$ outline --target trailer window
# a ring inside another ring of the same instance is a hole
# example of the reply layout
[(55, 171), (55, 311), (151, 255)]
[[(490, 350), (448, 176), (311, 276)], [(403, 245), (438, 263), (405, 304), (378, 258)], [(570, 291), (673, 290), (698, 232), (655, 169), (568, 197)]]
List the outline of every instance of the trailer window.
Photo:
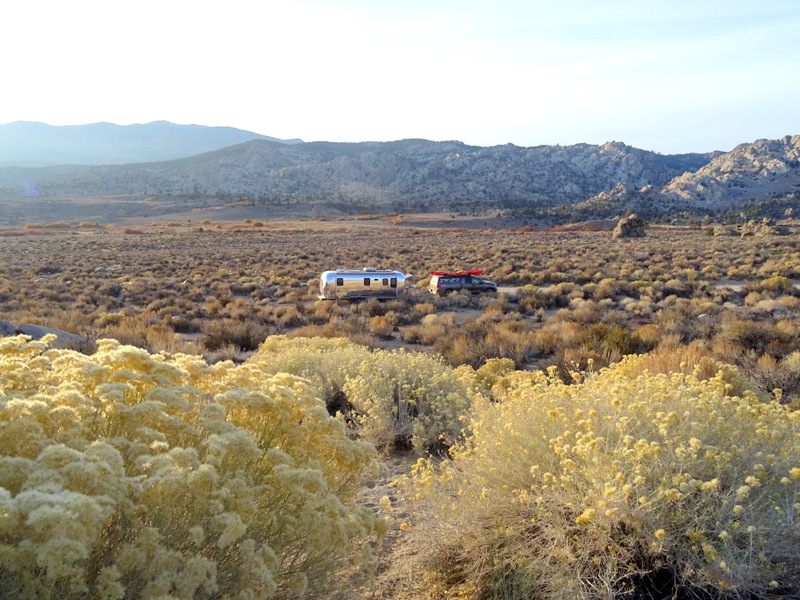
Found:
[(364, 280), (364, 286), (370, 286), (370, 279), (369, 277), (365, 277)]
[(397, 286), (397, 279), (396, 277), (392, 277), (390, 281), (390, 287), (392, 288), (396, 288)]
[(389, 279), (387, 278), (383, 278), (382, 281), (382, 285), (385, 286), (389, 285)]
[(343, 286), (344, 282), (344, 279), (340, 277), (336, 279), (336, 285), (339, 286)]

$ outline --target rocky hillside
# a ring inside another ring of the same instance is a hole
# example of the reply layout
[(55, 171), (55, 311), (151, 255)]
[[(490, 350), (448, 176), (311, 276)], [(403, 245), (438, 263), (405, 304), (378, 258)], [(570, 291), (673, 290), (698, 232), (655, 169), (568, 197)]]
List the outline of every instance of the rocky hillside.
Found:
[(663, 200), (678, 206), (695, 207), (700, 206), (713, 210), (724, 209), (728, 207), (800, 190), (800, 134), (775, 140), (759, 140), (750, 144), (740, 144), (730, 152), (720, 155), (696, 171), (684, 173), (658, 191)]
[(523, 215), (544, 215), (561, 219), (609, 217), (631, 208), (647, 216), (685, 211), (703, 214), (717, 213), (780, 197), (791, 198), (800, 190), (800, 136), (743, 144), (728, 153), (665, 155), (637, 149), (618, 142), (594, 145), (520, 147), (511, 145), (478, 148), (454, 141), (405, 140), (392, 142), (340, 143), (321, 142), (288, 144), (269, 140), (256, 140), (178, 160), (139, 164), (34, 168), (0, 168), (0, 199), (97, 197), (177, 194), (206, 202), (248, 200), (258, 203), (297, 202), (335, 206), (343, 210), (388, 207), (394, 210), (478, 210), (490, 208), (509, 209)]
[(10, 197), (32, 193), (48, 197), (189, 192), (259, 199), (370, 203), (397, 203), (410, 206), (454, 205), (529, 206), (559, 206), (581, 201), (621, 183), (637, 189), (649, 185), (664, 185), (688, 167), (697, 170), (713, 157), (709, 155), (664, 156), (613, 142), (600, 146), (590, 145), (523, 147), (514, 146), (476, 147), (457, 142), (435, 142), (424, 140), (348, 144), (323, 142), (288, 144), (257, 140), (217, 151), (170, 162), (96, 167), (65, 167), (30, 169), (0, 169), (0, 195)]
[(622, 181), (583, 201), (562, 209), (560, 213), (589, 218), (619, 214), (628, 208), (647, 215), (673, 214), (682, 211), (698, 214), (719, 214), (728, 211), (741, 211), (752, 216), (780, 216), (793, 207), (800, 206), (800, 136), (787, 136), (776, 140), (759, 140), (739, 145), (730, 152), (719, 153), (700, 168), (688, 169), (665, 184), (651, 184), (640, 187)]

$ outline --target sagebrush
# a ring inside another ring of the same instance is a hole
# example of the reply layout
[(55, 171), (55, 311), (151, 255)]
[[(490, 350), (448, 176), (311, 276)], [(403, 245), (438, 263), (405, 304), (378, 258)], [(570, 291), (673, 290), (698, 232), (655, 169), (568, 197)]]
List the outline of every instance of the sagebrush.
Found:
[(310, 598), (356, 582), (356, 578), (336, 576), (344, 569), (368, 574), (371, 563), (371, 547), (385, 527), (369, 510), (354, 505), (364, 475), (374, 467), (376, 452), (369, 443), (350, 439), (342, 422), (330, 416), (307, 382), (290, 375), (269, 375), (257, 364), (207, 363), (197, 356), (154, 354), (111, 340), (99, 340), (97, 352), (89, 357), (69, 350), (49, 349), (47, 343), (18, 336), (0, 339), (0, 591), (9, 598), (97, 599)]
[(420, 533), (431, 590), (445, 590), (464, 598), (531, 598), (566, 599), (679, 597), (740, 598), (761, 597), (773, 593), (796, 597), (800, 557), (800, 413), (774, 402), (762, 402), (747, 390), (742, 397), (731, 396), (730, 372), (702, 380), (689, 373), (651, 374), (636, 365), (644, 359), (631, 357), (569, 386), (550, 374), (513, 372), (496, 380), (496, 401), (476, 400), (467, 425), (467, 438), (453, 450), (451, 461), (420, 460), (406, 486), (409, 495), (437, 526)]

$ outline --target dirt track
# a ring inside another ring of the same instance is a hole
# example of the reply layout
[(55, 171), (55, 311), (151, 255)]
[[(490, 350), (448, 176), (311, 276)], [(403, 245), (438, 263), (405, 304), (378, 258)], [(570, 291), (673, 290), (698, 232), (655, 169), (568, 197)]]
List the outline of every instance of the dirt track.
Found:
[[(414, 516), (409, 506), (401, 500), (395, 488), (391, 485), (392, 481), (409, 472), (417, 458), (411, 455), (389, 457), (384, 462), (386, 470), (376, 481), (368, 483), (361, 492), (360, 503), (378, 513), (387, 516), (391, 521), (390, 528), (377, 554), (378, 562), (377, 578), (373, 584), (362, 590), (354, 600), (421, 600), (428, 598), (421, 589), (422, 582), (419, 574), (415, 569), (415, 559), (418, 551), (411, 542), (410, 535), (404, 530), (407, 525), (421, 527), (425, 525), (414, 522)], [(381, 505), (381, 500), (384, 496), (390, 499), (392, 508), (388, 515)]]

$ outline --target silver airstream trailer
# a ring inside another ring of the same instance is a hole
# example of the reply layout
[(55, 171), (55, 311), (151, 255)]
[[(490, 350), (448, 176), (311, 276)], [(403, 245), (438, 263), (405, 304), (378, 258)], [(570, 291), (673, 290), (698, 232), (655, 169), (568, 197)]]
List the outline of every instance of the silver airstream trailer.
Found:
[(320, 277), (320, 290), (319, 299), (338, 300), (361, 300), (370, 298), (387, 299), (397, 298), (403, 291), (406, 279), (411, 276), (395, 270), (380, 270), (372, 268), (365, 268), (361, 270), (338, 269), (334, 271), (324, 271)]

